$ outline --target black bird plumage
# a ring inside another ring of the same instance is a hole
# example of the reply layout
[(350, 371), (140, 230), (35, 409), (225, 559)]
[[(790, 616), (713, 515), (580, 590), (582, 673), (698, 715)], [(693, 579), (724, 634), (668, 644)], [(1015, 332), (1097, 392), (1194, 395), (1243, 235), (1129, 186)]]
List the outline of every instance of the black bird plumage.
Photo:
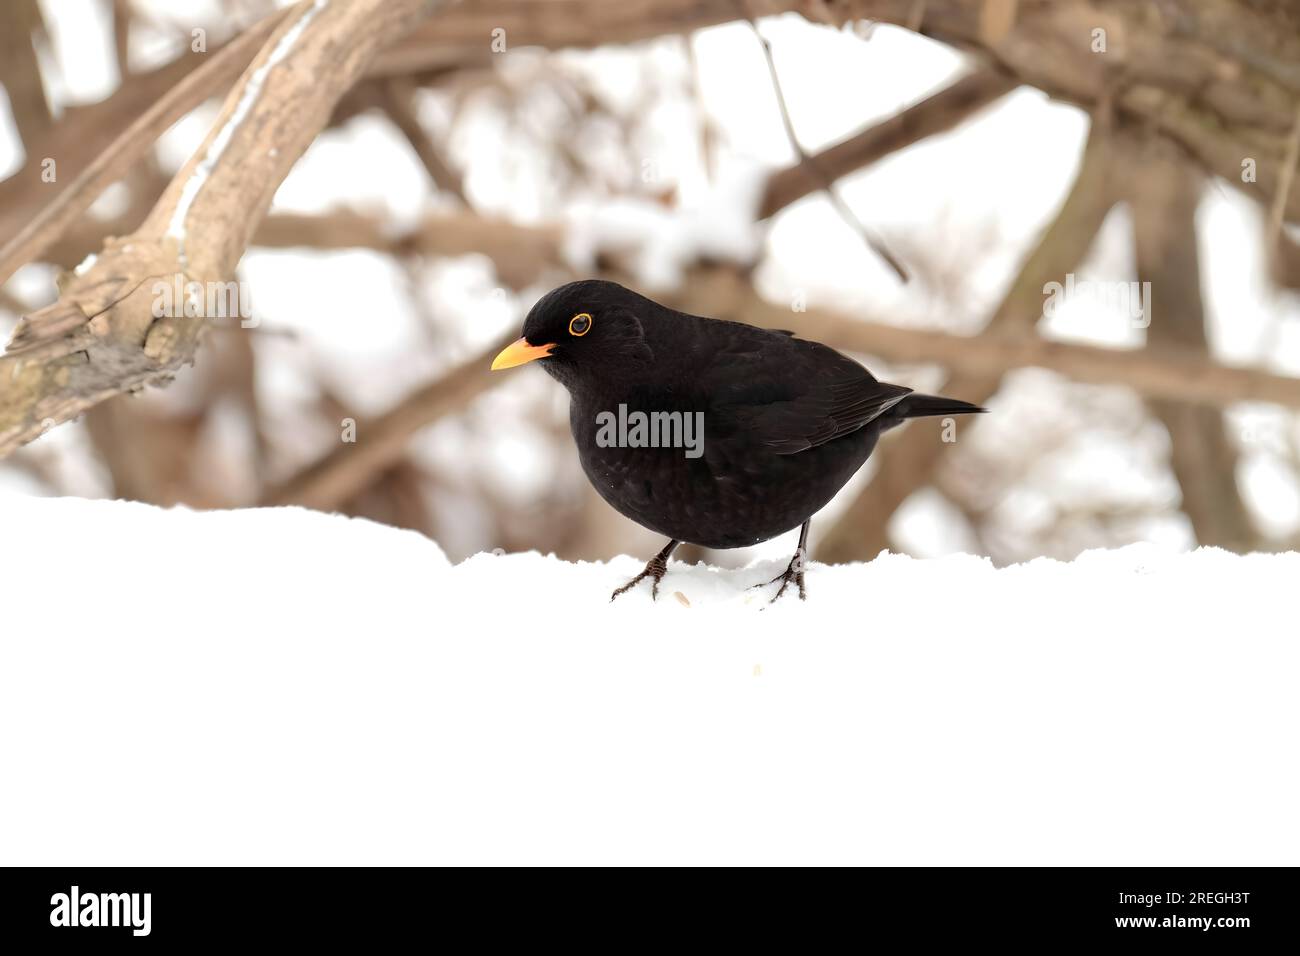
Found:
[[(777, 598), (793, 579), (804, 597), (803, 567), (808, 523), (866, 461), (881, 434), (910, 418), (982, 412), (978, 406), (877, 381), (864, 367), (827, 346), (778, 331), (677, 312), (609, 281), (585, 280), (563, 285), (539, 299), (526, 318), (522, 338), (498, 357), (494, 369), (535, 360), (571, 393), (570, 422), (584, 472), (602, 497), (624, 516), (672, 540), (644, 571), (612, 596), (650, 576), (654, 595), (671, 551), (683, 541), (720, 549), (750, 546), (802, 526), (799, 549), (783, 576)], [(679, 447), (603, 447), (597, 440), (600, 413), (617, 413), (621, 404), (627, 412), (703, 414), (702, 453), (692, 459)]]

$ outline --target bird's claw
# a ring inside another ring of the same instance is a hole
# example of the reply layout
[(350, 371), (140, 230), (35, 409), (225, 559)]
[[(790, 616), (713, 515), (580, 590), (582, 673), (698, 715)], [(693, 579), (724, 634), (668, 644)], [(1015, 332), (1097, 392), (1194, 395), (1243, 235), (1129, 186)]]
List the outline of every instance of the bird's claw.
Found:
[(652, 578), (652, 588), (651, 595), (653, 600), (657, 599), (658, 584), (666, 572), (666, 563), (660, 564), (652, 560), (640, 574), (612, 592), (610, 599), (611, 603), (620, 595), (628, 591), (647, 577)]
[(768, 603), (771, 604), (781, 597), (793, 579), (797, 584), (800, 600), (806, 600), (806, 592), (803, 567), (796, 567), (797, 559), (792, 561), (786, 570), (769, 581), (751, 585), (749, 589), (765, 587), (779, 581), (782, 585)]

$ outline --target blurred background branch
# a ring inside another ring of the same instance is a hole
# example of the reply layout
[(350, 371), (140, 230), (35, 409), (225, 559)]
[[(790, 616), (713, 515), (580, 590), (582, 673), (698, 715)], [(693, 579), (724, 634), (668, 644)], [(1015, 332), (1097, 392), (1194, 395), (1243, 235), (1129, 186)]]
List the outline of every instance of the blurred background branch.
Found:
[[(858, 356), (882, 377), (992, 405), (998, 413), (947, 435), (943, 421), (899, 431), (813, 528), (815, 556), (832, 561), (868, 559), (886, 547), (928, 554), (970, 549), (1004, 562), (1143, 540), (1244, 550), (1290, 548), (1300, 534), (1300, 356), (1293, 331), (1300, 277), (1300, 14), (1290, 4), (1224, 0), (1020, 0), (884, 0), (600, 3), (593, 0), (466, 0), (436, 10), (411, 0), (364, 17), (362, 5), (232, 2), (205, 7), (137, 0), (94, 0), (100, 16), (80, 21), (57, 6), (19, 0), (0, 11), (0, 74), (11, 120), (0, 163), (0, 329), (11, 341), (0, 370), (0, 493), (110, 495), (208, 508), (292, 503), (370, 517), (433, 535), (456, 557), (487, 548), (538, 548), (585, 559), (646, 548), (643, 533), (601, 504), (577, 470), (562, 403), (541, 375), (497, 382), (485, 367), (540, 292), (582, 274), (613, 278), (685, 310), (792, 330)], [(171, 228), (185, 186), (251, 75), (294, 21), (319, 9), (210, 174), (219, 182), (185, 216), (180, 249)], [(174, 276), (246, 284), (258, 297), (253, 313), (158, 324), (148, 310), (152, 280)], [(906, 287), (854, 237), (863, 231), (913, 274)], [(98, 69), (70, 50), (107, 50)]]

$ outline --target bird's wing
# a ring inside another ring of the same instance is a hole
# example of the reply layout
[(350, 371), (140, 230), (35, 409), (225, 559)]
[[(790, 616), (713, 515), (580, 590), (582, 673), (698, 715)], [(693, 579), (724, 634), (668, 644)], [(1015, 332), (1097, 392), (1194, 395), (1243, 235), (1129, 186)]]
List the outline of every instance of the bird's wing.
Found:
[(736, 427), (779, 454), (796, 454), (862, 428), (907, 396), (911, 389), (877, 381), (866, 369), (832, 349), (813, 342), (787, 339), (788, 348), (763, 348), (729, 356), (727, 381), (715, 390), (712, 404), (715, 412), (730, 418)]

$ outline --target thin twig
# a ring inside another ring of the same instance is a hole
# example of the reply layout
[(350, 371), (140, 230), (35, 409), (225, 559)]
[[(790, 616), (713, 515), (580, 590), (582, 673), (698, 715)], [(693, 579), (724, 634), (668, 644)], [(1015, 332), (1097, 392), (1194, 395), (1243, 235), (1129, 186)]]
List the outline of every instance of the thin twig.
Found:
[(461, 176), (451, 169), (419, 119), (415, 108), (416, 86), (406, 77), (393, 77), (383, 82), (383, 109), (410, 145), (436, 188), (452, 194), (466, 207), (470, 206), (464, 192)]
[(716, 138), (716, 128), (704, 105), (703, 89), (698, 58), (690, 34), (683, 34), (681, 38), (688, 63), (692, 97), (697, 119), (697, 138), (702, 168), (707, 181), (715, 180), (717, 173), (713, 148)]
[(1300, 163), (1300, 109), (1298, 109), (1287, 144), (1283, 166), (1279, 175), (1276, 191), (1270, 210), (1267, 238), (1267, 245), (1270, 257), (1275, 266), (1280, 264), (1282, 257), (1282, 229), (1290, 192), (1294, 181), (1297, 164)]
[(773, 89), (776, 97), (787, 137), (801, 164), (813, 172), (839, 214), (863, 239), (870, 249), (892, 268), (901, 282), (909, 282), (909, 274), (880, 238), (873, 234), (840, 197), (833, 181), (808, 153), (804, 150), (797, 137), (776, 68), (770, 43), (762, 34), (755, 19), (745, 9), (745, 18), (761, 44)]

